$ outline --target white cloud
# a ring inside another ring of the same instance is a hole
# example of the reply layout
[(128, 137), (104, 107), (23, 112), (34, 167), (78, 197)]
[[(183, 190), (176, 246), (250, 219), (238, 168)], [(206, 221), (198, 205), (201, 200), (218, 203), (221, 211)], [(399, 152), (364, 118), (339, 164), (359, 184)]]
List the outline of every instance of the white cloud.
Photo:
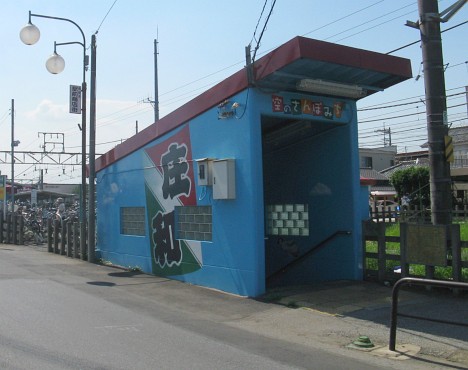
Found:
[(31, 111), (27, 111), (25, 114), (26, 118), (35, 122), (44, 121), (56, 121), (60, 120), (63, 121), (65, 115), (68, 114), (68, 107), (64, 105), (54, 104), (51, 100), (43, 99), (38, 105), (35, 109)]

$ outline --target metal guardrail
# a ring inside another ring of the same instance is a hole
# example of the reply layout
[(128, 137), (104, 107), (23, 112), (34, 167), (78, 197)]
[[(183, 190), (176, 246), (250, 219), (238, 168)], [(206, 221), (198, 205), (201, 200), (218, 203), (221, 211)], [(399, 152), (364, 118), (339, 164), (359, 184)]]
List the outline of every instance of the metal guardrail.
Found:
[(416, 285), (440, 287), (468, 290), (468, 283), (455, 282), (451, 281), (444, 281), (428, 279), (414, 278), (402, 278), (395, 283), (392, 292), (392, 299), (391, 322), (390, 333), (389, 350), (395, 351), (396, 342), (397, 316), (405, 317), (453, 325), (468, 327), (468, 324), (455, 322), (412, 315), (398, 313), (398, 296), (399, 290), (402, 285)]

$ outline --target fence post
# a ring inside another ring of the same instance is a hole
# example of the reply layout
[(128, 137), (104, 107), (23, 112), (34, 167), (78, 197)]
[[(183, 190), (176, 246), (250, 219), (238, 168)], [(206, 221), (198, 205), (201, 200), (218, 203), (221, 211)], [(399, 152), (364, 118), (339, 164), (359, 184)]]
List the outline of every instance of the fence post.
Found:
[(17, 244), (18, 241), (17, 236), (17, 215), (14, 213), (12, 213), (11, 221), (12, 225), (12, 244)]
[[(367, 267), (366, 260), (367, 260), (366, 255), (367, 250), (366, 246), (366, 242), (367, 232), (366, 222), (365, 220), (361, 222), (361, 232), (362, 230), (361, 236), (362, 240), (361, 241), (361, 247), (363, 252), (362, 255), (362, 261), (363, 271), (362, 276), (361, 276), (363, 280), (365, 279)], [(372, 222), (372, 215), (369, 221), (370, 222)]]
[(4, 217), (3, 210), (1, 210), (0, 213), (0, 243), (3, 243), (4, 239)]
[(7, 215), (6, 224), (7, 222), (6, 233), (6, 243), (9, 244), (10, 244), (12, 240), (11, 235), (11, 217), (12, 217), (11, 213)]
[(461, 264), (461, 251), (460, 230), (460, 226), (461, 225), (457, 224), (450, 225), (451, 239), (452, 263), (452, 276), (453, 280), (457, 282), (462, 282), (461, 277), (462, 279), (461, 272), (462, 271)]
[(86, 240), (87, 242), (86, 231), (86, 226), (82, 227), (80, 227), (80, 247), (81, 245), (80, 252), (80, 256), (82, 260), (86, 260), (87, 259), (86, 252), (87, 245)]
[(18, 241), (20, 245), (24, 245), (24, 218), (21, 214), (18, 218), (19, 220), (19, 228)]
[(59, 237), (58, 238), (59, 231), (58, 229), (59, 221), (56, 219), (55, 218), (53, 222), (54, 226), (54, 253), (59, 253), (58, 247), (59, 239), (58, 241)]
[(62, 220), (60, 221), (61, 229), (60, 227), (61, 232), (60, 245), (60, 253), (61, 255), (65, 255), (66, 251), (65, 252), (67, 238), (65, 237), (67, 236), (66, 231), (67, 222), (65, 222)]
[(407, 261), (407, 223), (400, 223), (400, 265), (401, 276), (402, 278), (410, 276), (409, 275), (409, 267)]
[[(433, 280), (434, 278), (435, 270), (435, 266), (431, 265), (426, 265), (425, 268), (425, 278)], [(430, 287), (426, 290), (431, 290), (431, 287)]]
[(73, 229), (73, 254), (74, 258), (78, 258), (79, 255), (78, 250), (78, 244), (79, 246), (78, 239), (78, 223), (74, 222), (72, 225)]
[[(379, 223), (377, 228), (378, 232), (378, 281), (382, 283), (385, 279), (386, 271), (386, 237), (385, 233), (386, 229), (386, 225), (384, 221), (384, 223)], [(385, 221), (385, 216), (384, 219)]]
[(72, 221), (71, 223), (70, 221), (66, 223), (66, 228), (67, 244), (66, 242), (67, 250), (67, 257), (72, 257)]
[(47, 238), (48, 252), (51, 253), (53, 252), (52, 243), (53, 238), (52, 229), (52, 220), (51, 218), (47, 218)]

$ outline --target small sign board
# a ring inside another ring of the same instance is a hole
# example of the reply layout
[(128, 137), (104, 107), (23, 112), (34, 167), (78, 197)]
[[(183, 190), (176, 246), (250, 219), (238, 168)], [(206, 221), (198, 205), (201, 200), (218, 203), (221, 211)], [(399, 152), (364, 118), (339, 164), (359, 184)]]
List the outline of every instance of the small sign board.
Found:
[(70, 85), (70, 98), (69, 109), (69, 113), (77, 114), (81, 114), (81, 87), (77, 85)]
[[(7, 214), (6, 209), (7, 211), (6, 202), (6, 192), (7, 194), (6, 187), (6, 182), (7, 176), (5, 175), (0, 175), (0, 202), (2, 203), (3, 211), (3, 215), (5, 219)], [(0, 232), (2, 232), (1, 229)]]
[(0, 201), (5, 201), (6, 199), (6, 175), (0, 175)]
[(31, 203), (32, 205), (36, 205), (37, 207), (37, 200), (38, 198), (37, 193), (37, 189), (32, 189), (31, 192)]
[(431, 225), (409, 224), (407, 226), (407, 263), (422, 264), (430, 266), (447, 266), (447, 229), (445, 225)]

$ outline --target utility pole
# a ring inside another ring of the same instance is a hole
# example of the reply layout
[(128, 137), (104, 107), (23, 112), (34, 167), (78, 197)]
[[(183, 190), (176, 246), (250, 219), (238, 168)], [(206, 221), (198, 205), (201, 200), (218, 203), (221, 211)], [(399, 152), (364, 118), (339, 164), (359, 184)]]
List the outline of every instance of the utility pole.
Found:
[(452, 223), (451, 213), (452, 201), (450, 166), (445, 157), (445, 136), (448, 135), (446, 98), (442, 44), (440, 30), (440, 23), (448, 21), (466, 2), (466, 0), (460, 0), (440, 14), (437, 0), (418, 0), (419, 20), (415, 22), (407, 21), (407, 25), (420, 30), (423, 62), (426, 103), (426, 107), (429, 153), (432, 224), (437, 225), (447, 225)]
[(96, 135), (96, 35), (94, 33), (91, 40), (91, 66), (90, 89), (90, 122), (89, 145), (89, 197), (88, 210), (89, 214), (88, 219), (88, 262), (94, 262), (95, 258), (95, 229), (96, 217), (95, 210), (96, 212), (95, 201), (95, 157)]
[(445, 157), (445, 136), (448, 135), (446, 99), (443, 58), (442, 53), (442, 44), (440, 32), (440, 24), (437, 0), (418, 0), (422, 51), (423, 57), (426, 105), (429, 151), (431, 204), (432, 216), (432, 221), (434, 225), (451, 223), (451, 210), (452, 206), (450, 166)]
[(141, 101), (141, 102), (146, 103), (150, 103), (152, 106), (154, 110), (154, 122), (160, 121), (159, 120), (159, 101), (158, 94), (159, 96), (158, 89), (158, 57), (157, 59), (158, 53), (158, 49), (157, 47), (158, 43), (157, 39), (158, 38), (154, 39), (154, 92), (155, 96), (153, 101), (149, 97)]
[(14, 211), (14, 164), (15, 160), (14, 153), (15, 142), (14, 135), (14, 99), (12, 99), (11, 102), (11, 186), (10, 190), (11, 194), (11, 208), (12, 214)]
[(154, 77), (155, 75), (154, 88), (155, 97), (154, 104), (154, 119), (156, 123), (159, 119), (159, 101), (158, 94), (159, 96), (158, 89), (158, 60), (157, 55), (158, 57), (158, 51), (157, 46), (158, 42), (156, 38), (154, 41)]
[(465, 94), (466, 98), (467, 110), (467, 116), (468, 114), (468, 86), (465, 86)]
[(384, 124), (384, 128), (382, 129), (377, 130), (374, 132), (380, 132), (384, 134), (384, 147), (387, 146), (387, 136), (386, 136), (388, 133), (389, 137), (388, 142), (388, 146), (392, 146), (391, 135), (391, 130), (390, 126), (387, 130), (385, 127), (385, 122)]

